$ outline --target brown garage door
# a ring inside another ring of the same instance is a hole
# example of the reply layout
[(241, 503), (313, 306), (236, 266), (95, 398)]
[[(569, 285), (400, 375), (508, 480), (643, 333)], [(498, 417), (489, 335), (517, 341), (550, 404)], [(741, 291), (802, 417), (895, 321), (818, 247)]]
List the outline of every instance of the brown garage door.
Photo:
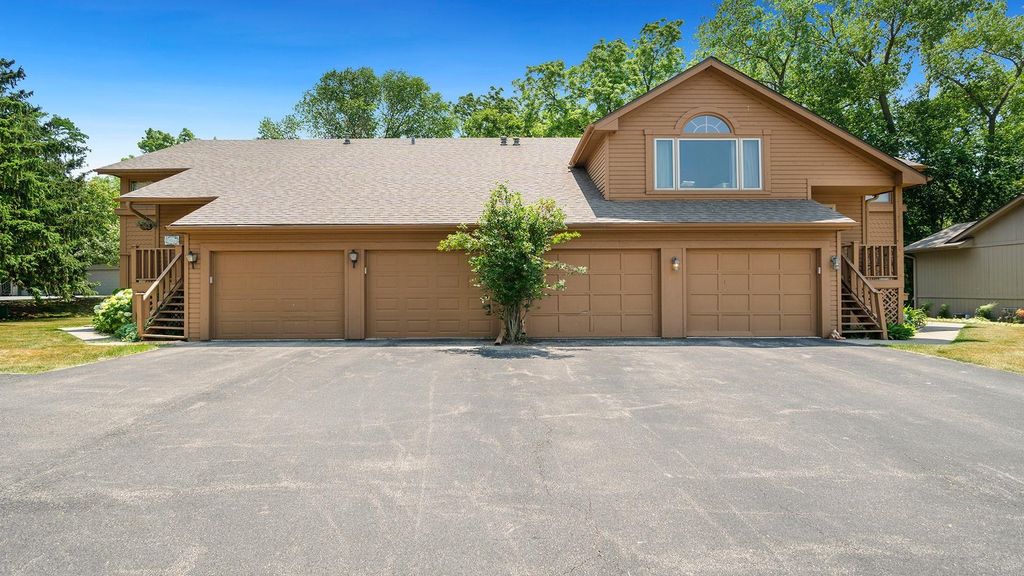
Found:
[(817, 336), (817, 266), (815, 250), (688, 250), (686, 260), (686, 333), (690, 336)]
[(496, 323), (482, 307), (480, 290), (472, 285), (472, 275), (465, 255), (460, 253), (445, 253), (434, 251), (415, 250), (411, 251), (373, 251), (367, 254), (366, 313), (367, 338), (486, 338), (496, 335)]
[(341, 252), (319, 251), (299, 251), (235, 252), (214, 252), (212, 259), (211, 311), (211, 337), (222, 339), (323, 339), (344, 337), (344, 314), (343, 283), (345, 258)]
[(566, 290), (554, 293), (535, 305), (527, 318), (527, 333), (534, 337), (654, 337), (660, 334), (657, 250), (564, 250), (551, 252), (549, 259), (561, 261), (575, 266), (587, 266), (588, 274), (566, 276)]

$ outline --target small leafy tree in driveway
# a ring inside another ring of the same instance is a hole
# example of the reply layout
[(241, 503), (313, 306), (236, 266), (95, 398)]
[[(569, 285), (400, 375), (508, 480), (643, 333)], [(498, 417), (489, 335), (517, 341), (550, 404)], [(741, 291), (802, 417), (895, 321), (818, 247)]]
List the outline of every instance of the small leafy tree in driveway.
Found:
[(545, 255), (556, 245), (578, 237), (579, 233), (566, 230), (564, 212), (550, 199), (542, 199), (532, 204), (524, 204), (520, 193), (509, 190), (505, 184), (499, 184), (491, 193), (476, 227), (471, 230), (465, 224), (439, 244), (439, 251), (464, 251), (468, 254), (470, 267), (476, 276), (476, 283), (484, 292), (483, 300), (502, 321), (502, 332), (496, 343), (509, 342), (522, 342), (526, 341), (525, 317), (532, 304), (545, 296), (546, 292), (565, 290), (564, 278), (548, 284), (547, 271), (556, 270), (567, 274), (586, 273), (585, 268), (545, 259)]

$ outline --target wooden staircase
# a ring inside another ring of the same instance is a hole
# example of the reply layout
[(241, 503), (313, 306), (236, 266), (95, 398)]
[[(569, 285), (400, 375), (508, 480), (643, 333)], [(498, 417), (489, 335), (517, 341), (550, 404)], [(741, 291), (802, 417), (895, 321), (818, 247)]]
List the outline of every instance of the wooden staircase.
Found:
[(841, 307), (841, 322), (843, 335), (849, 337), (858, 337), (888, 339), (887, 327), (882, 300), (881, 292), (868, 281), (844, 254), (842, 258)]
[(184, 290), (179, 287), (170, 294), (163, 305), (159, 307), (146, 324), (144, 333), (140, 334), (143, 340), (186, 340), (185, 329)]
[(133, 297), (133, 312), (139, 337), (144, 340), (187, 340), (185, 332), (185, 305), (183, 256), (181, 248), (175, 249), (173, 257), (168, 261), (160, 273), (145, 292), (136, 292)]

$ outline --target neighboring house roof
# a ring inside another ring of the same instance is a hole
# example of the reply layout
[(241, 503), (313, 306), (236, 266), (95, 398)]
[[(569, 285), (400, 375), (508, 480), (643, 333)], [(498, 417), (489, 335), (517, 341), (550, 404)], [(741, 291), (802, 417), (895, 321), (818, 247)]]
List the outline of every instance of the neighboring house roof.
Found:
[(960, 245), (960, 242), (950, 242), (962, 232), (972, 226), (975, 222), (968, 222), (955, 224), (931, 235), (910, 244), (905, 247), (905, 252), (910, 253), (943, 248), (952, 248)]
[(747, 224), (808, 225), (841, 228), (855, 225), (854, 221), (812, 200), (715, 200), (605, 201), (584, 169), (569, 168), (565, 163), (578, 142), (576, 138), (522, 138), (520, 146), (501, 146), (498, 139), (451, 138), (435, 139), (353, 139), (348, 145), (341, 140), (196, 140), (97, 169), (102, 173), (125, 174), (134, 171), (175, 171), (179, 173), (122, 196), (125, 201), (214, 200), (176, 222), (175, 226), (211, 226), (450, 225), (475, 222), (492, 187), (503, 181), (530, 201), (544, 197), (553, 198), (565, 212), (569, 224)]
[(673, 77), (641, 96), (615, 110), (588, 126), (573, 153), (570, 164), (575, 166), (582, 160), (595, 132), (606, 131), (614, 131), (618, 125), (618, 118), (641, 106), (705, 70), (714, 69), (793, 114), (861, 151), (878, 162), (903, 175), (904, 186), (910, 186), (927, 183), (927, 177), (916, 169), (924, 165), (913, 165), (885, 153), (818, 115), (796, 102), (769, 88), (732, 67), (713, 57), (709, 57)]
[(956, 248), (962, 246), (965, 241), (1004, 216), (1019, 206), (1024, 206), (1024, 195), (1016, 197), (983, 219), (976, 221), (955, 224), (923, 239), (910, 244), (905, 247), (905, 253), (912, 253), (932, 250)]

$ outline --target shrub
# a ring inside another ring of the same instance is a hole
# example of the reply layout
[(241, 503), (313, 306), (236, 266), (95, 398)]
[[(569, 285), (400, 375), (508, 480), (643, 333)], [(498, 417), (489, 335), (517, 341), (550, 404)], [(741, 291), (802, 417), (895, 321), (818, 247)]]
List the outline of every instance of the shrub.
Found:
[(1015, 311), (1014, 316), (1014, 323), (1020, 323), (1024, 324), (1024, 308), (1020, 308)]
[(923, 327), (927, 321), (927, 313), (924, 308), (915, 308), (908, 306), (904, 308), (904, 312), (906, 323), (911, 324), (916, 329)]
[(920, 308), (926, 315), (930, 315), (932, 310), (933, 304), (932, 302), (924, 302), (920, 307)]
[(97, 332), (115, 335), (126, 324), (134, 324), (132, 313), (132, 289), (125, 289), (117, 292), (94, 307), (93, 324)]
[(998, 303), (993, 302), (978, 307), (975, 311), (975, 317), (993, 321), (997, 319), (996, 310)]
[(948, 304), (942, 304), (939, 309), (938, 316), (940, 318), (950, 318), (951, 316), (950, 312), (950, 308)]
[(121, 326), (114, 334), (115, 337), (124, 342), (137, 342), (141, 340), (139, 336), (135, 322), (131, 322)]
[(888, 338), (895, 340), (906, 340), (912, 337), (916, 332), (916, 330), (912, 324), (908, 323), (888, 323), (887, 327), (888, 331)]

